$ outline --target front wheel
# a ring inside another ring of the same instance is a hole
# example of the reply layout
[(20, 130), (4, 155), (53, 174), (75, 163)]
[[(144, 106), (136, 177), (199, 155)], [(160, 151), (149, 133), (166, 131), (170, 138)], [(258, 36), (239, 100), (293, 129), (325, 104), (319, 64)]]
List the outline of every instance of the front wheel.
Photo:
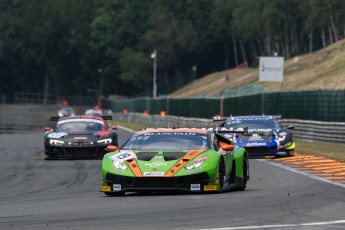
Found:
[(219, 192), (222, 192), (223, 190), (224, 183), (225, 173), (225, 168), (224, 163), (222, 159), (220, 159), (219, 165), (219, 169), (217, 170), (219, 170), (218, 174), (219, 178)]
[(243, 178), (242, 185), (237, 189), (240, 191), (242, 191), (246, 189), (246, 186), (249, 179), (249, 163), (248, 156), (246, 155), (244, 155), (242, 166), (243, 174)]
[(44, 160), (57, 160), (57, 157), (52, 157), (47, 154), (44, 155)]

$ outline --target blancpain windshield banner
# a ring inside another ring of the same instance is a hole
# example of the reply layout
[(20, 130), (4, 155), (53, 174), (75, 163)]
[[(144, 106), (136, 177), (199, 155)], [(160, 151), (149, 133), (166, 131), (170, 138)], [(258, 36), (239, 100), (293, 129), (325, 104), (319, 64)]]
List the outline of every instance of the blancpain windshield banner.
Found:
[(278, 82), (283, 82), (284, 62), (284, 57), (260, 57), (259, 66), (259, 81)]

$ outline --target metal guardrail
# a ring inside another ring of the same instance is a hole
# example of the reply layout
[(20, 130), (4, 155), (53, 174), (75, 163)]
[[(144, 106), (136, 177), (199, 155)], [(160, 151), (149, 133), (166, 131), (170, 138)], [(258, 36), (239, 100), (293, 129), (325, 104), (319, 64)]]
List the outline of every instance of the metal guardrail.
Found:
[[(281, 123), (285, 126), (291, 125), (296, 127), (293, 131), (296, 138), (306, 141), (314, 142), (313, 141), (338, 143), (345, 144), (345, 122), (325, 122), (305, 120), (289, 119), (282, 119)], [(113, 113), (113, 119), (118, 120), (140, 123), (145, 124), (152, 125), (152, 127), (168, 127), (168, 125), (172, 125), (182, 127), (192, 127), (199, 128), (203, 127), (207, 128), (211, 127), (215, 127), (217, 124), (210, 119), (191, 118), (172, 116), (149, 115), (145, 115), (141, 113), (130, 113), (126, 114), (118, 113)]]

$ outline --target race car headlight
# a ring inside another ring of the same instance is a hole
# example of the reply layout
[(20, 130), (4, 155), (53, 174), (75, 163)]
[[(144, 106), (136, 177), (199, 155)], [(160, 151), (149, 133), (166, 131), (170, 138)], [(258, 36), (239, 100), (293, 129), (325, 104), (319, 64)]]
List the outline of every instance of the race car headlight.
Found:
[(49, 142), (51, 145), (60, 145), (64, 144), (64, 141), (56, 140), (51, 139)]
[(122, 170), (126, 170), (127, 168), (127, 167), (123, 165), (118, 161), (113, 161), (113, 164), (116, 169)]
[(111, 144), (112, 140), (111, 138), (107, 138), (109, 139), (98, 140), (97, 143), (102, 144)]

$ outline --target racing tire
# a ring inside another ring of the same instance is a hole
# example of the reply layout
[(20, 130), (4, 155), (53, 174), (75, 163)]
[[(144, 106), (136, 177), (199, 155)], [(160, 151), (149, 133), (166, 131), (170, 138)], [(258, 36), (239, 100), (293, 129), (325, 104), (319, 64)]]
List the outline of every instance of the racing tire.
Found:
[(220, 159), (219, 166), (218, 170), (219, 170), (218, 174), (219, 178), (219, 188), (220, 186), (219, 192), (223, 192), (224, 181), (225, 175), (225, 167), (223, 159)]
[(242, 185), (236, 190), (240, 191), (244, 191), (246, 188), (247, 183), (249, 179), (249, 162), (248, 157), (245, 153), (243, 160), (242, 166), (243, 172), (243, 178)]
[(57, 160), (57, 157), (51, 157), (46, 154), (45, 153), (44, 160), (48, 161), (49, 160)]
[(123, 191), (119, 191), (121, 192), (104, 192), (105, 195), (115, 197), (120, 196), (124, 196), (125, 194), (125, 192)]
[(286, 153), (287, 157), (291, 157), (294, 156), (294, 149), (289, 149), (291, 150), (286, 150)]

